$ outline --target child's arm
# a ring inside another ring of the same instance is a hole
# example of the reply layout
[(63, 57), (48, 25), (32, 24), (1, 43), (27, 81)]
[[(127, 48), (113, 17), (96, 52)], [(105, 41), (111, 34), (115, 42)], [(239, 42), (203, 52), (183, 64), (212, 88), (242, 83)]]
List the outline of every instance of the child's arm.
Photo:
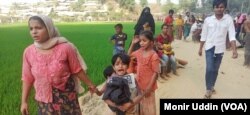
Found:
[(131, 101), (124, 104), (120, 106), (117, 107), (122, 111), (126, 111), (130, 109), (136, 105), (142, 100), (146, 93), (142, 93), (144, 94), (141, 94), (133, 98)]
[[(126, 103), (121, 106), (119, 106), (119, 109), (123, 111), (126, 111), (130, 109), (136, 105), (142, 100), (146, 93), (144, 91), (143, 93), (139, 93), (139, 95), (138, 95), (131, 100), (130, 102)], [(138, 83), (135, 81), (136, 86), (138, 86)]]
[(114, 46), (115, 42), (115, 38), (114, 35), (112, 36), (111, 37), (109, 41), (110, 41), (110, 44), (111, 42)]
[(158, 75), (157, 75), (159, 71), (159, 67), (160, 61), (158, 56), (156, 55), (155, 55), (152, 57), (153, 59), (151, 63), (152, 63), (152, 68), (154, 72), (148, 85), (145, 91), (146, 95), (152, 91), (153, 86), (156, 82), (157, 78)]
[(98, 96), (101, 96), (104, 92), (106, 89), (106, 83), (99, 92), (98, 88), (95, 92)]
[(110, 100), (108, 99), (103, 101), (110, 106), (115, 107), (117, 108), (118, 106)]
[(114, 45), (115, 44), (115, 40), (114, 39), (110, 39), (110, 43)]
[(152, 88), (157, 79), (157, 73), (155, 71), (154, 74), (153, 74), (151, 79), (145, 91), (145, 94), (147, 94), (152, 91)]
[(139, 36), (135, 36), (133, 39), (128, 51), (128, 55), (131, 55), (132, 51), (132, 50), (134, 47), (134, 45), (140, 41)]

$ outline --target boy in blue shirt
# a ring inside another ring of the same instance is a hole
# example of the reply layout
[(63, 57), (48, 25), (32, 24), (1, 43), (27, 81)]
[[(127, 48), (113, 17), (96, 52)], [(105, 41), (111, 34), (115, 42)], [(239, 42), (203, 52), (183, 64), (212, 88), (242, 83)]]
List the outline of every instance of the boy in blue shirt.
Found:
[(111, 40), (114, 45), (113, 55), (117, 54), (118, 53), (125, 53), (125, 42), (127, 39), (127, 34), (122, 32), (123, 28), (123, 25), (119, 23), (120, 24), (117, 24), (114, 26), (116, 33), (112, 36), (110, 40)]

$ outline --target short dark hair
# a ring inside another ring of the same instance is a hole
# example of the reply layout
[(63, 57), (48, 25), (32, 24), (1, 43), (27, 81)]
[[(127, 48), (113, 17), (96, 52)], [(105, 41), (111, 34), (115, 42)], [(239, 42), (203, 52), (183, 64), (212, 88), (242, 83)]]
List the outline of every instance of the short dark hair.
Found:
[(170, 13), (174, 14), (174, 10), (172, 9), (170, 9), (169, 12)]
[(117, 59), (119, 58), (123, 61), (121, 62), (129, 66), (130, 61), (130, 57), (126, 54), (122, 53), (117, 53), (119, 54), (116, 54), (113, 56), (111, 61), (113, 66), (114, 66)]
[(148, 40), (153, 41), (154, 41), (154, 37), (152, 31), (145, 30), (147, 31), (143, 31), (139, 34), (142, 36), (145, 36)]
[(213, 3), (213, 8), (219, 6), (221, 4), (223, 4), (225, 7), (226, 9), (227, 5), (227, 0), (214, 0)]
[(123, 28), (123, 25), (120, 23), (117, 24), (113, 27), (115, 28), (119, 27), (117, 28)]
[(110, 65), (108, 66), (104, 69), (103, 74), (105, 78), (106, 79), (112, 75), (114, 71), (113, 67), (111, 66), (113, 65)]

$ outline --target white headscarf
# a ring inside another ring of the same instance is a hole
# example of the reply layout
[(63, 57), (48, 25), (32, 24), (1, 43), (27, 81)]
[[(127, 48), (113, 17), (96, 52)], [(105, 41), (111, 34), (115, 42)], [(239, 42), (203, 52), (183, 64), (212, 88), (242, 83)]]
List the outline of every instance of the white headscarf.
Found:
[[(63, 43), (67, 43), (71, 45), (75, 50), (77, 54), (77, 57), (83, 70), (86, 72), (87, 68), (87, 66), (84, 60), (80, 54), (78, 50), (74, 45), (74, 44), (70, 42), (65, 38), (60, 36), (59, 32), (55, 26), (54, 25), (52, 19), (47, 16), (43, 15), (35, 15), (40, 18), (41, 18), (45, 25), (48, 32), (50, 38), (46, 41), (42, 43), (34, 42), (35, 47), (43, 50), (47, 50), (52, 48), (57, 45)], [(82, 88), (81, 83), (78, 77), (77, 76), (73, 76), (73, 78), (75, 82), (75, 90), (79, 93), (83, 93), (84, 91), (83, 86)]]

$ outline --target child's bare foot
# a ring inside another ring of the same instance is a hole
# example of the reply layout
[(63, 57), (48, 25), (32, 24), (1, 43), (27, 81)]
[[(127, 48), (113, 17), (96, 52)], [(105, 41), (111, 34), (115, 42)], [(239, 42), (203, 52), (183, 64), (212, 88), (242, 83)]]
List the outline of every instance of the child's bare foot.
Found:
[(179, 75), (176, 71), (172, 73), (175, 74), (173, 75), (179, 76)]
[(161, 74), (158, 74), (158, 78), (156, 79), (161, 83), (165, 83), (163, 82), (168, 79), (164, 78), (166, 77)]
[(162, 79), (167, 80), (167, 79), (169, 76), (170, 75), (164, 74), (160, 76)]

